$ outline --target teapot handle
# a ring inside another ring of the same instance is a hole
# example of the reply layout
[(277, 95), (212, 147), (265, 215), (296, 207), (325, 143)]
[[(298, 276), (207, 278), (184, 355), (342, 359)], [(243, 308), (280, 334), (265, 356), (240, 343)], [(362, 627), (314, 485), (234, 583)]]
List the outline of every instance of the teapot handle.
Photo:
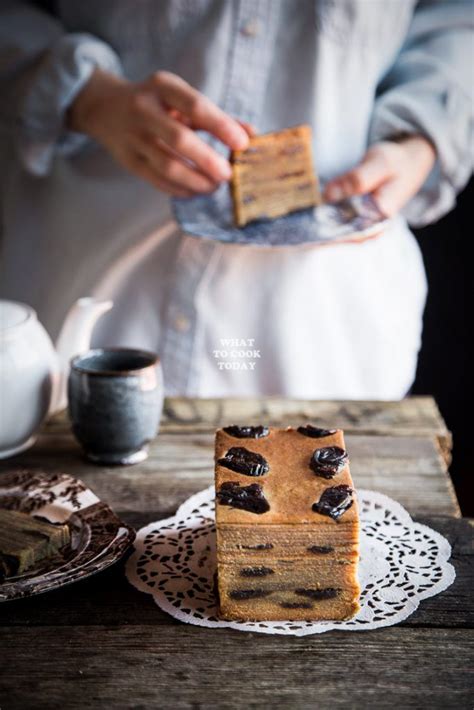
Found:
[(112, 308), (114, 302), (110, 300), (101, 300), (91, 297), (83, 297), (78, 300), (68, 312), (56, 343), (56, 349), (58, 360), (58, 370), (53, 381), (53, 393), (49, 413), (55, 413), (67, 408), (67, 383), (70, 367), (70, 362), (72, 358), (89, 350), (92, 333), (97, 321), (101, 316)]

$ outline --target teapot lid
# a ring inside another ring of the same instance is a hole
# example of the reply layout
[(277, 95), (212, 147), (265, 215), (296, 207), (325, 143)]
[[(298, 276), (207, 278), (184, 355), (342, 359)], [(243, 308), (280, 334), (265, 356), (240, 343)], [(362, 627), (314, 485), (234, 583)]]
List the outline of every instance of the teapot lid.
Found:
[(30, 319), (36, 314), (33, 309), (25, 304), (18, 302), (6, 300), (0, 300), (0, 332), (3, 332), (25, 324)]

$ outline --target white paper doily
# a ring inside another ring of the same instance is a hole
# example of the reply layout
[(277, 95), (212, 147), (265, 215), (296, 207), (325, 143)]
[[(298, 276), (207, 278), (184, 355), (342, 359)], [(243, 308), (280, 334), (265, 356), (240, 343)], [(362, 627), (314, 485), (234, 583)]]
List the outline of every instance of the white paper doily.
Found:
[(241, 630), (273, 634), (287, 634), (299, 636), (320, 633), (335, 629), (348, 631), (367, 630), (396, 624), (405, 619), (416, 610), (421, 600), (436, 595), (451, 585), (455, 578), (454, 567), (448, 562), (451, 552), (450, 544), (442, 535), (428, 527), (414, 522), (402, 506), (383, 494), (368, 490), (358, 490), (361, 521), (361, 553), (359, 574), (362, 590), (360, 611), (353, 619), (346, 621), (295, 621), (249, 622), (227, 621), (217, 618), (214, 587), (215, 549), (214, 485), (184, 501), (173, 517), (152, 523), (138, 531), (134, 545), (136, 550), (127, 562), (126, 573), (130, 582), (141, 591), (151, 594), (159, 607), (180, 621), (206, 627), (229, 627)]

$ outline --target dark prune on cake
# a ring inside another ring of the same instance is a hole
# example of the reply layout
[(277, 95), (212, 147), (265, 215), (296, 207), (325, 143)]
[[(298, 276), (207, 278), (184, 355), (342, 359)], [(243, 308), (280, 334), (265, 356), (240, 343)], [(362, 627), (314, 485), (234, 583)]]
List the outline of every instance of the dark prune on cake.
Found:
[(258, 566), (254, 567), (249, 567), (243, 568), (239, 571), (240, 576), (247, 577), (261, 577), (270, 575), (274, 574), (274, 570), (271, 568), (263, 566)]
[(268, 427), (264, 426), (247, 426), (231, 425), (223, 428), (223, 430), (228, 434), (233, 437), (240, 438), (252, 438), (256, 439), (261, 438), (268, 436), (269, 432)]
[(269, 466), (265, 458), (261, 455), (255, 452), (250, 451), (243, 447), (231, 447), (226, 453), (224, 457), (218, 460), (218, 464), (231, 470), (245, 475), (258, 477), (266, 474), (269, 470)]
[(223, 483), (216, 494), (219, 503), (223, 505), (227, 505), (258, 514), (262, 514), (266, 512), (270, 509), (270, 505), (264, 495), (261, 486), (257, 484), (252, 484), (248, 486), (241, 486), (237, 483), (228, 481)]
[(264, 597), (270, 595), (271, 591), (266, 590), (262, 589), (248, 589), (244, 590), (232, 590), (229, 592), (229, 596), (231, 599), (240, 600), (252, 599)]
[(334, 548), (329, 546), (324, 546), (312, 545), (314, 546), (310, 546), (306, 549), (313, 554), (328, 554), (334, 551)]
[(312, 609), (313, 605), (311, 603), (303, 602), (281, 602), (280, 605), (282, 608), (289, 609)]
[(273, 544), (271, 543), (259, 543), (261, 544), (251, 545), (239, 545), (240, 549), (251, 550), (266, 550), (273, 549)]
[(347, 485), (343, 484), (338, 486), (326, 488), (321, 496), (319, 501), (313, 504), (312, 509), (314, 512), (328, 516), (335, 520), (339, 519), (353, 504), (353, 490)]
[(336, 433), (337, 429), (327, 429), (316, 427), (310, 424), (303, 426), (299, 426), (297, 429), (298, 432), (306, 436), (314, 438), (321, 438), (333, 435)]
[(349, 460), (348, 456), (345, 450), (337, 446), (330, 446), (317, 449), (312, 453), (309, 466), (317, 475), (326, 479), (330, 479), (343, 470)]
[(300, 588), (295, 590), (295, 594), (301, 596), (309, 598), (315, 600), (321, 600), (334, 598), (338, 596), (340, 592), (340, 589), (334, 588), (310, 589)]

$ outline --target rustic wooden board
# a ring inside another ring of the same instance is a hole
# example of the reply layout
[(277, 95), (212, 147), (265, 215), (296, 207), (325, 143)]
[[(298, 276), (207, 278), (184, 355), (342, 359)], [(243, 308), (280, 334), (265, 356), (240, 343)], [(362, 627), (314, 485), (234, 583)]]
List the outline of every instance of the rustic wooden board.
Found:
[(4, 708), (62, 709), (95, 707), (106, 708), (328, 708), (472, 708), (473, 678), (469, 673), (474, 657), (474, 638), (471, 631), (463, 629), (438, 629), (422, 630), (394, 627), (373, 633), (361, 632), (349, 635), (336, 632), (310, 638), (281, 637), (241, 633), (233, 630), (213, 630), (187, 626), (131, 626), (104, 626), (95, 628), (92, 635), (90, 626), (76, 626), (62, 631), (55, 626), (36, 629), (19, 628), (0, 631), (0, 642), (4, 651), (2, 696), (7, 699)]
[[(335, 632), (304, 638), (266, 636), (227, 629), (212, 630), (181, 624), (159, 610), (148, 595), (141, 594), (126, 582), (120, 565), (98, 576), (44, 596), (3, 605), (0, 610), (0, 707), (53, 709), (94, 707), (135, 708), (334, 708), (471, 708), (474, 685), (471, 671), (474, 663), (474, 606), (472, 593), (474, 572), (474, 521), (439, 518), (422, 521), (446, 535), (452, 544), (457, 577), (452, 587), (436, 597), (424, 601), (416, 612), (401, 625), (372, 632), (345, 633)], [(136, 514), (128, 518), (138, 526), (148, 522), (148, 516)]]
[(436, 439), (449, 466), (452, 438), (433, 398), (428, 396), (416, 396), (397, 401), (336, 401), (292, 400), (275, 397), (252, 399), (245, 398), (207, 399), (169, 398), (165, 401), (164, 413), (162, 426), (164, 431), (202, 430), (213, 429), (225, 423), (259, 423), (283, 426), (310, 422), (343, 428), (346, 432), (379, 435), (430, 436)]
[[(81, 479), (117, 512), (155, 510), (162, 518), (172, 513), (191, 494), (209, 485), (213, 479), (213, 431), (162, 432), (152, 444), (148, 461), (131, 467), (102, 467), (91, 465), (82, 458), (79, 447), (71, 436), (67, 423), (63, 421), (60, 426), (47, 427), (33, 448), (12, 460), (0, 462), (0, 471), (14, 468), (28, 468), (69, 473)], [(346, 441), (351, 461), (351, 469), (356, 486), (375, 489), (396, 499), (414, 515), (439, 515), (460, 516), (460, 510), (445, 464), (433, 439), (429, 436), (347, 435)]]
[[(88, 625), (92, 626), (113, 625), (175, 625), (174, 621), (154, 604), (151, 596), (139, 592), (129, 584), (125, 577), (122, 563), (101, 574), (70, 586), (41, 596), (0, 605), (0, 626), (26, 626), (31, 627)], [(417, 611), (404, 622), (404, 626), (416, 628), (421, 627), (474, 628), (474, 620), (474, 521), (441, 517), (420, 520), (445, 535), (453, 547), (452, 562), (456, 570), (456, 579), (453, 585), (440, 595), (423, 601)], [(156, 512), (148, 515), (134, 513), (124, 516), (128, 522), (138, 528), (158, 518)]]
[[(310, 422), (342, 428), (349, 433), (376, 435), (429, 436), (436, 440), (449, 466), (452, 438), (433, 398), (428, 396), (413, 396), (397, 401), (360, 401), (292, 400), (278, 397), (250, 398), (201, 399), (176, 397), (166, 398), (161, 426), (163, 432), (186, 432), (211, 431), (220, 426), (231, 423), (259, 423), (280, 426), (292, 425)], [(67, 414), (63, 413), (54, 417), (47, 425), (48, 429), (62, 431)]]
[(441, 449), (448, 455), (451, 439), (431, 398), (413, 398), (396, 403), (290, 402), (286, 400), (167, 400), (162, 429), (145, 463), (129, 468), (101, 468), (86, 463), (71, 435), (65, 416), (56, 417), (44, 428), (35, 447), (15, 459), (1, 462), (0, 471), (20, 467), (67, 472), (81, 478), (136, 528), (172, 513), (187, 496), (212, 482), (214, 428), (225, 423), (266, 422), (283, 425), (309, 420), (343, 427), (348, 432), (347, 443), (356, 485), (380, 490), (399, 500), (414, 516), (446, 535), (452, 544), (457, 577), (452, 587), (436, 597), (424, 601), (414, 615), (401, 625), (372, 632), (346, 633), (334, 632), (306, 638), (275, 637), (224, 629), (212, 630), (180, 624), (159, 610), (150, 596), (139, 593), (125, 581), (122, 563), (102, 574), (50, 594), (0, 605), (0, 708), (156, 708), (313, 708), (472, 707), (472, 685), (474, 606), (474, 550), (472, 521), (461, 520)]

